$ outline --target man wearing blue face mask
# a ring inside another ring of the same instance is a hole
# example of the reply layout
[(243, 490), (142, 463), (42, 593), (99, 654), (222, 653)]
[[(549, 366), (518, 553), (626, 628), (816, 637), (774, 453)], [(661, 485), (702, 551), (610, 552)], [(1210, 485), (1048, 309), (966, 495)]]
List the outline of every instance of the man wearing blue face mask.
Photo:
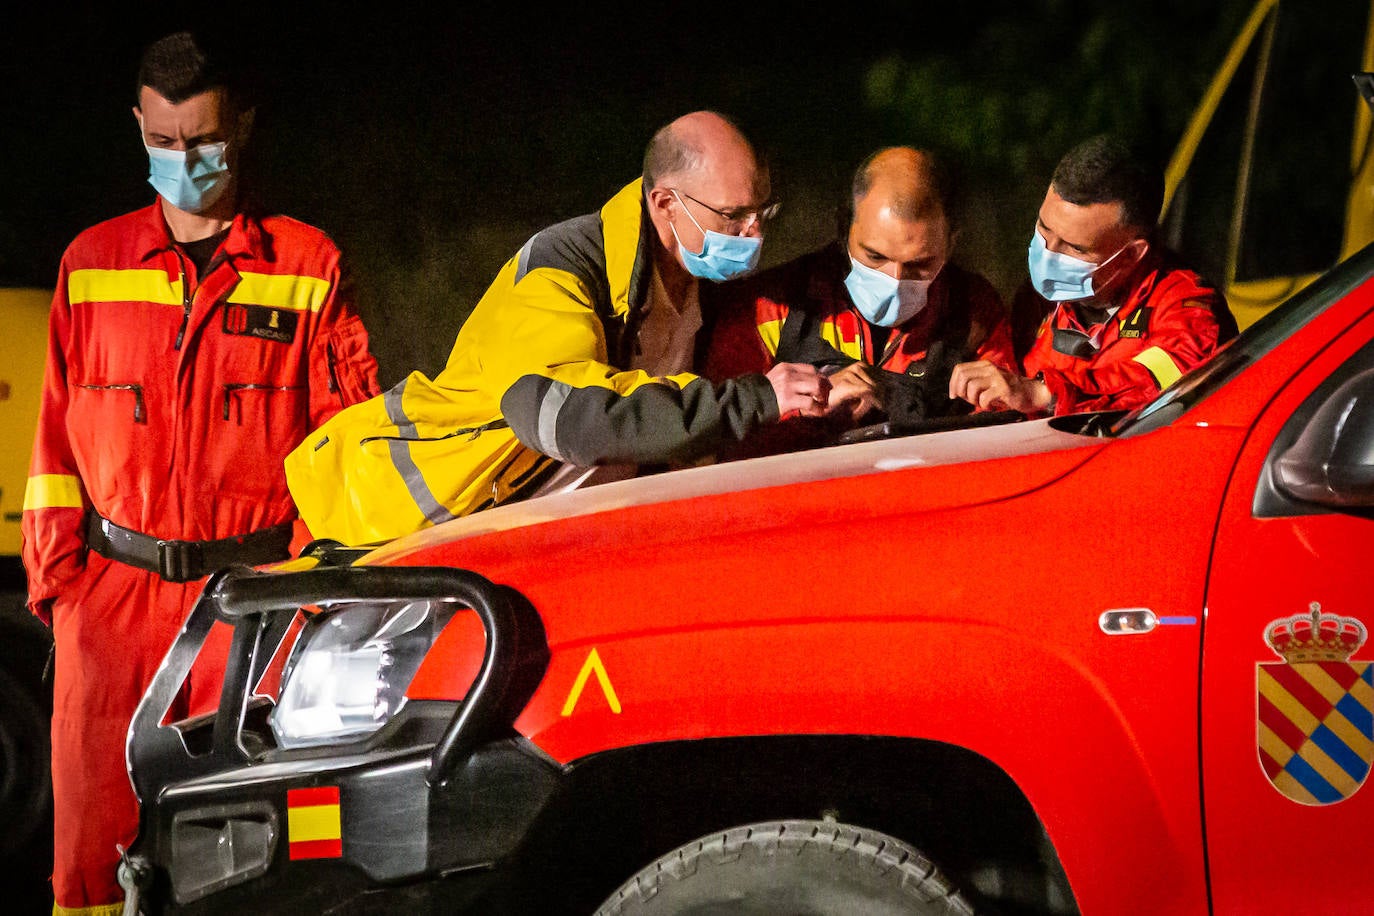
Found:
[[(768, 170), (738, 127), (720, 113), (701, 111), (685, 114), (657, 131), (644, 153), (642, 175), (623, 187), (601, 209), (540, 230), (504, 265), (460, 330), (444, 370), (433, 381), (416, 371), (382, 397), (345, 411), (304, 440), (287, 461), (288, 480), (303, 516), (315, 534), (353, 544), (380, 541), (517, 498), (708, 460), (722, 447), (790, 412), (818, 415), (828, 402), (829, 382), (811, 365), (780, 364), (767, 371), (714, 382), (697, 374), (706, 289), (718, 281), (743, 275), (756, 267), (766, 222), (775, 212)], [(389, 448), (368, 447), (383, 438)]]
[(849, 218), (839, 239), (752, 278), (723, 286), (706, 371), (714, 377), (727, 377), (743, 371), (760, 371), (779, 361), (805, 362), (824, 367), (833, 386), (827, 415), (820, 419), (796, 418), (752, 436), (734, 455), (799, 449), (832, 441), (835, 434), (856, 424), (884, 419), (913, 422), (968, 413), (970, 406), (948, 395), (949, 374), (956, 363), (979, 358), (1009, 368), (1014, 366), (1007, 313), (996, 291), (983, 277), (952, 262), (957, 233), (954, 179), (932, 152), (904, 146), (879, 149), (868, 156), (853, 175)]
[[(379, 390), (367, 334), (341, 282), (340, 252), (322, 232), (289, 218), (245, 208), (237, 172), (253, 115), (234, 78), (195, 36), (179, 32), (150, 44), (139, 66), (133, 115), (148, 157), (148, 180), (157, 195), (149, 206), (82, 231), (63, 255), (51, 311), (46, 373), (22, 521), (30, 609), (53, 627), (55, 656), (52, 734), (55, 851), (52, 881), (57, 913), (117, 914), (124, 895), (116, 882), (117, 846), (130, 846), (137, 828), (137, 808), (125, 769), (124, 746), (130, 717), (208, 574), (224, 566), (284, 560), (308, 539), (290, 498), (280, 462), (310, 427)], [(177, 719), (218, 700), (222, 660), (212, 649), (197, 660), (196, 684), (175, 710)]]
[(1154, 397), (1236, 335), (1236, 325), (1222, 294), (1155, 241), (1154, 228), (1162, 202), (1163, 175), (1144, 166), (1123, 143), (1105, 135), (1089, 139), (1066, 154), (1057, 167), (1038, 214), (1028, 251), (1029, 277), (1012, 306), (1023, 373), (977, 361), (955, 367), (949, 393), (980, 407), (1003, 407), (1034, 415), (1134, 408)]

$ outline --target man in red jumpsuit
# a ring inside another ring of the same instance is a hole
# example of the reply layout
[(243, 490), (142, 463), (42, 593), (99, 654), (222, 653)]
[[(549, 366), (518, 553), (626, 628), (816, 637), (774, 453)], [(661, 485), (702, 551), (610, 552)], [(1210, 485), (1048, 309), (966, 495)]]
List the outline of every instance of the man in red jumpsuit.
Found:
[[(241, 195), (235, 172), (254, 114), (229, 76), (192, 36), (181, 32), (150, 44), (141, 62), (135, 115), (150, 161), (150, 182), (159, 195), (150, 206), (96, 225), (77, 236), (62, 258), (52, 309), (44, 389), (23, 514), (23, 556), (29, 579), (29, 607), (53, 628), (55, 647), (52, 767), (55, 810), (54, 896), (56, 913), (118, 914), (124, 904), (116, 876), (119, 846), (128, 847), (137, 832), (137, 809), (124, 763), (127, 727), (140, 697), (210, 572), (231, 564), (255, 565), (286, 558), (307, 539), (287, 490), (282, 459), (308, 432), (344, 406), (377, 394), (376, 366), (363, 325), (341, 284), (339, 251), (325, 234), (292, 218), (258, 213)], [(217, 691), (223, 660), (201, 658), (185, 709), (201, 709)]]
[(1236, 324), (1223, 295), (1152, 238), (1162, 202), (1163, 176), (1143, 165), (1125, 144), (1103, 134), (1074, 147), (1058, 164), (1038, 215), (1028, 254), (1029, 279), (1016, 294), (1011, 311), (1022, 373), (981, 360), (955, 366), (949, 393), (981, 408), (1007, 408), (1033, 415), (1128, 409), (1150, 400), (1236, 335)]
[(1010, 369), (1015, 366), (1007, 311), (993, 286), (981, 276), (951, 262), (957, 232), (952, 177), (932, 152), (902, 146), (875, 150), (855, 171), (851, 196), (852, 214), (843, 238), (755, 276), (720, 287), (713, 310), (717, 316), (705, 365), (705, 375), (717, 380), (769, 369), (778, 362), (801, 362), (825, 367), (832, 385), (827, 416), (819, 420), (797, 417), (756, 433), (729, 457), (802, 448), (825, 443), (838, 432), (859, 423), (887, 419), (908, 423), (969, 412), (969, 405), (948, 395), (949, 374), (956, 363), (977, 358)]

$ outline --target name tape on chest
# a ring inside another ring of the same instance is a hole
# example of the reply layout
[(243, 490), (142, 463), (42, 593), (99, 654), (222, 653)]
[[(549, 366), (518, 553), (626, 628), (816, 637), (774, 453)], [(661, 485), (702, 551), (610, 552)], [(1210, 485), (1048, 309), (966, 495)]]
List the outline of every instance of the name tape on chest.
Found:
[(1124, 339), (1136, 339), (1145, 336), (1153, 308), (1148, 306), (1143, 306), (1133, 311), (1121, 321), (1117, 338)]
[(223, 331), (227, 335), (250, 336), (283, 343), (288, 343), (295, 339), (300, 317), (295, 311), (267, 306), (236, 304), (227, 304), (224, 313)]

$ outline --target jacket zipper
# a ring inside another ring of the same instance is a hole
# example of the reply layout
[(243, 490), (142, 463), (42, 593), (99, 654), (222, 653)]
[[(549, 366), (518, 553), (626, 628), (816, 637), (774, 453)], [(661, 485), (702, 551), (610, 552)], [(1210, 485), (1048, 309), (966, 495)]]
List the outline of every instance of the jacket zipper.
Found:
[(135, 395), (135, 402), (134, 423), (146, 424), (146, 412), (142, 386), (137, 384), (115, 384), (101, 385), (79, 384), (78, 387), (88, 390), (119, 390), (132, 391)]
[(877, 367), (881, 368), (889, 361), (899, 348), (902, 335), (896, 328), (892, 328), (891, 332), (883, 353), (881, 359), (873, 365)]
[(337, 393), (340, 389), (337, 375), (336, 364), (336, 357), (332, 340), (326, 346), (326, 361), (329, 379), (328, 388), (329, 393)]
[(183, 342), (184, 336), (188, 327), (192, 309), (192, 294), (188, 275), (184, 258), (179, 249), (173, 247), (178, 259), (183, 289), (183, 318), (177, 334), (173, 350), (180, 350)]

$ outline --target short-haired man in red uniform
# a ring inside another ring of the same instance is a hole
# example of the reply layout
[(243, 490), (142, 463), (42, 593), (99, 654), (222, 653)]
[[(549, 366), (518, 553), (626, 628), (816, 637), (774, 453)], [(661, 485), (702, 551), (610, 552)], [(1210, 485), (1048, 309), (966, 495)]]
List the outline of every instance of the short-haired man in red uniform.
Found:
[(757, 433), (730, 457), (825, 445), (836, 433), (859, 423), (887, 420), (913, 422), (966, 413), (972, 408), (948, 395), (949, 374), (956, 363), (978, 358), (1009, 369), (1015, 366), (1007, 312), (996, 290), (985, 278), (952, 262), (957, 231), (954, 181), (948, 170), (932, 152), (901, 145), (875, 150), (856, 168), (851, 189), (851, 215), (839, 239), (749, 279), (720, 287), (713, 310), (717, 317), (704, 370), (710, 378), (724, 378), (767, 369), (777, 362), (811, 363), (827, 370), (832, 386), (826, 418), (786, 418), (777, 426)]
[[(51, 313), (46, 373), (22, 521), (30, 609), (53, 627), (55, 651), (52, 747), (55, 849), (53, 884), (56, 912), (115, 916), (123, 907), (117, 876), (118, 846), (129, 846), (137, 830), (137, 807), (125, 766), (125, 740), (132, 713), (210, 571), (233, 564), (255, 565), (287, 558), (307, 537), (287, 490), (282, 459), (308, 432), (342, 407), (377, 394), (376, 368), (365, 329), (341, 284), (340, 252), (323, 232), (288, 217), (262, 214), (241, 194), (237, 165), (254, 116), (230, 76), (192, 35), (180, 32), (150, 44), (141, 61), (134, 114), (150, 161), (149, 181), (158, 194), (150, 206), (96, 225), (77, 236), (62, 257)], [(217, 695), (223, 660), (201, 659), (184, 712)]]
[(1223, 295), (1154, 239), (1154, 229), (1162, 203), (1163, 177), (1144, 165), (1122, 141), (1101, 134), (1071, 149), (1058, 163), (1037, 218), (1028, 254), (1029, 278), (1013, 299), (1012, 318), (1023, 373), (981, 360), (959, 365), (952, 374), (949, 393), (981, 408), (1006, 408), (1033, 415), (1128, 409), (1146, 403), (1236, 335), (1236, 324)]

